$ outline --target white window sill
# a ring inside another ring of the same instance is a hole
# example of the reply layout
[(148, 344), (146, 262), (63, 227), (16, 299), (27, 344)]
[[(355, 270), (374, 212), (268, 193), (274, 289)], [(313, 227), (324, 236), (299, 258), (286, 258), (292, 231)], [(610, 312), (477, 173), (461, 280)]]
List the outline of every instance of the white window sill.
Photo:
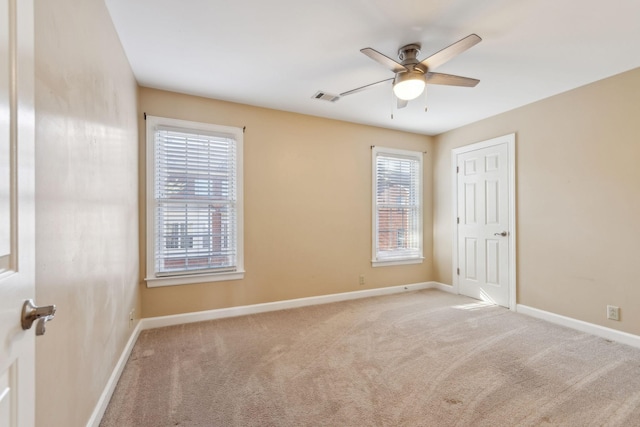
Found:
[(220, 273), (213, 273), (195, 274), (175, 276), (159, 277), (145, 278), (148, 288), (155, 287), (171, 286), (211, 282), (222, 281), (240, 280), (244, 278), (244, 270), (239, 271)]
[(382, 260), (372, 260), (372, 267), (397, 266), (395, 265), (422, 264), (424, 260), (423, 256), (419, 258), (402, 259)]

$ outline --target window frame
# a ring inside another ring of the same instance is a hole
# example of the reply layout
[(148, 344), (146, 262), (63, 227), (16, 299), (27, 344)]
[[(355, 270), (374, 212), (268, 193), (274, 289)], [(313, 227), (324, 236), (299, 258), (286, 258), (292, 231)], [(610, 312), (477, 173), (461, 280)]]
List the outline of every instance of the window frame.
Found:
[[(170, 286), (220, 281), (239, 280), (244, 278), (244, 229), (243, 168), (243, 129), (235, 127), (146, 115), (146, 256), (146, 275), (145, 280), (148, 287)], [(159, 276), (156, 267), (155, 251), (156, 245), (155, 214), (156, 201), (155, 194), (156, 150), (155, 137), (157, 126), (173, 128), (187, 133), (192, 132), (199, 132), (225, 134), (232, 136), (235, 140), (236, 152), (236, 238), (237, 265), (234, 271), (210, 272), (186, 271)]]
[[(424, 200), (423, 192), (424, 184), (423, 153), (415, 151), (384, 147), (373, 146), (372, 151), (372, 258), (371, 262), (373, 267), (413, 264), (418, 264), (424, 262), (424, 251), (423, 242), (424, 226), (423, 222)], [(379, 223), (378, 216), (377, 195), (378, 189), (377, 160), (380, 155), (389, 157), (406, 158), (417, 161), (418, 167), (417, 197), (418, 201), (417, 224), (418, 253), (414, 255), (408, 255), (406, 251), (397, 251), (398, 256), (381, 256), (378, 246)]]

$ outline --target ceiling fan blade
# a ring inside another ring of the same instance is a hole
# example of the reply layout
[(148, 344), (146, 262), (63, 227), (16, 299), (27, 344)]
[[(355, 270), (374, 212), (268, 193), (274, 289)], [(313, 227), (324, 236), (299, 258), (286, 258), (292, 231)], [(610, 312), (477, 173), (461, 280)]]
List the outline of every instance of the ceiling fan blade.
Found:
[(394, 60), (371, 48), (364, 48), (360, 50), (360, 51), (372, 59), (389, 69), (395, 73), (407, 71), (407, 68)]
[(434, 69), (442, 65), (461, 53), (474, 46), (482, 40), (477, 34), (471, 34), (434, 54), (422, 61), (416, 66), (423, 69), (425, 72), (430, 69)]
[(449, 85), (451, 86), (474, 87), (480, 82), (480, 80), (471, 78), (447, 74), (439, 73), (434, 73), (428, 72), (426, 78), (427, 84)]
[(395, 78), (393, 77), (388, 79), (387, 79), (367, 85), (354, 89), (341, 93), (340, 92), (340, 97), (342, 97), (356, 93), (364, 90), (369, 89), (393, 80)]
[(408, 100), (403, 100), (399, 98), (397, 98), (397, 108), (400, 109), (405, 108), (408, 104)]

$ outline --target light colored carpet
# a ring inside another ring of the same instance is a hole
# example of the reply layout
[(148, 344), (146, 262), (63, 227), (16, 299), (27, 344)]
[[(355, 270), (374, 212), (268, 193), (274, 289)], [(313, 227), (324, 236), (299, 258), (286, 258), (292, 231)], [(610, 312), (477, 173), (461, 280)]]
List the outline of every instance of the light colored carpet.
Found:
[(104, 427), (151, 426), (563, 426), (640, 426), (640, 350), (487, 305), (471, 299), (434, 290), (427, 290), (149, 330), (141, 333), (100, 426)]

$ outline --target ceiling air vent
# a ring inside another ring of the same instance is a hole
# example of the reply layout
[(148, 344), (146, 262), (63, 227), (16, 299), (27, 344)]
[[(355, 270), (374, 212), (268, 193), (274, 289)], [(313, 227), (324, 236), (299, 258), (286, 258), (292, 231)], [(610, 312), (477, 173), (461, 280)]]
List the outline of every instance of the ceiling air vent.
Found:
[(312, 96), (312, 98), (323, 100), (331, 102), (335, 102), (341, 98), (337, 95), (330, 94), (323, 91), (318, 91), (317, 93)]

